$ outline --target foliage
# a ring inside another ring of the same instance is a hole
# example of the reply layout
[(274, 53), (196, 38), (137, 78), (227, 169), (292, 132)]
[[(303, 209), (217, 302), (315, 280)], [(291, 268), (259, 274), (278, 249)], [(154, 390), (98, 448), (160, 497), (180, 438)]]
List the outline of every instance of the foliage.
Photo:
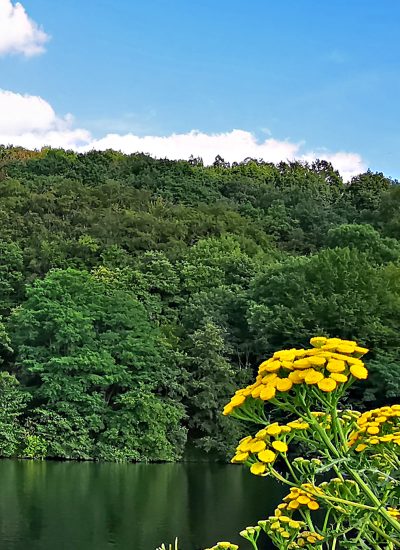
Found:
[(29, 397), (20, 387), (18, 380), (12, 375), (6, 372), (0, 372), (0, 401), (1, 405), (0, 410), (0, 455), (3, 457), (12, 457), (17, 455), (24, 439), (24, 432), (20, 421), (21, 417), (24, 413)]
[[(29, 413), (27, 422), (32, 433), (47, 442), (47, 452), (50, 457), (89, 459), (97, 457), (111, 459), (112, 451), (105, 452), (104, 445), (121, 447), (116, 455), (131, 459), (171, 460), (177, 457), (181, 451), (184, 432), (179, 424), (184, 413), (178, 403), (174, 405), (160, 392), (174, 382), (170, 379), (173, 369), (163, 362), (162, 339), (156, 328), (149, 323), (143, 306), (126, 292), (103, 283), (86, 272), (69, 269), (52, 271), (42, 280), (27, 288), (27, 300), (11, 315), (10, 332), (12, 342), (19, 351), (16, 356), (16, 365), (25, 372), (24, 382), (34, 396), (34, 407)], [(145, 435), (137, 434), (141, 425)], [(136, 447), (141, 447), (141, 452), (137, 455)]]
[(22, 431), (46, 441), (46, 456), (116, 460), (175, 460), (182, 455), (186, 432), (192, 444), (225, 457), (243, 428), (217, 413), (234, 386), (247, 383), (262, 355), (290, 344), (304, 346), (310, 331), (363, 340), (372, 350), (371, 376), (365, 388), (353, 388), (349, 399), (363, 407), (400, 396), (400, 381), (385, 365), (397, 363), (400, 330), (399, 241), (399, 185), (380, 173), (365, 172), (346, 184), (328, 162), (273, 164), (250, 158), (231, 166), (218, 156), (213, 166), (204, 166), (200, 158), (183, 161), (157, 160), (142, 154), (127, 155), (114, 151), (80, 153), (48, 148), (36, 151), (0, 146), (0, 360), (2, 368), (18, 379), (22, 393), (32, 398), (16, 421)]
[[(316, 337), (311, 339), (312, 349), (288, 349), (276, 352), (260, 364), (255, 383), (238, 390), (224, 409), (224, 414), (258, 424), (261, 429), (253, 436), (249, 435), (240, 441), (232, 462), (247, 465), (255, 476), (271, 476), (287, 487), (288, 492), (271, 517), (241, 531), (240, 535), (249, 541), (255, 550), (259, 549), (258, 540), (261, 530), (265, 532), (276, 548), (283, 550), (301, 548), (314, 549), (357, 548), (383, 550), (391, 550), (400, 545), (400, 506), (398, 473), (400, 464), (398, 450), (400, 443), (400, 405), (385, 406), (362, 413), (342, 405), (347, 390), (355, 381), (368, 379), (368, 371), (361, 358), (368, 350), (351, 341), (337, 338)], [(285, 423), (272, 422), (265, 405), (269, 404), (287, 415)], [(300, 448), (307, 448), (307, 458), (290, 454)], [(229, 543), (218, 543), (213, 549), (236, 548)], [(319, 509), (319, 516), (313, 513)]]

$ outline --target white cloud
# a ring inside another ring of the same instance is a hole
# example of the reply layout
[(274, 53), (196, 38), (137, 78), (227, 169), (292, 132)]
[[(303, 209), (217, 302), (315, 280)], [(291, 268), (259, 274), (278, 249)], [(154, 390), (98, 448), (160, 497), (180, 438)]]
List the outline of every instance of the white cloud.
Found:
[(39, 96), (24, 95), (0, 89), (0, 143), (6, 145), (13, 144), (22, 146), (26, 148), (40, 148), (45, 145), (75, 149), (90, 142), (91, 138), (90, 132), (83, 129), (73, 129), (73, 117), (69, 114), (62, 118), (57, 116), (51, 105)]
[(262, 158), (267, 161), (278, 162), (283, 159), (293, 158), (300, 145), (284, 141), (280, 141), (270, 138), (259, 144), (254, 135), (247, 131), (235, 129), (229, 132), (214, 134), (208, 134), (194, 130), (185, 134), (173, 134), (164, 137), (152, 136), (146, 136), (142, 137), (132, 134), (121, 135), (117, 134), (109, 134), (102, 138), (92, 142), (89, 146), (101, 150), (111, 148), (117, 149), (126, 153), (138, 151), (147, 152), (157, 157), (166, 157), (170, 159), (188, 159), (190, 155), (203, 157), (205, 164), (211, 164), (217, 154), (230, 162), (242, 160), (247, 157)]
[(44, 51), (44, 44), (49, 38), (47, 34), (32, 20), (30, 19), (21, 3), (14, 4), (11, 0), (0, 0), (0, 55), (11, 53), (21, 53), (27, 56), (31, 56), (39, 54)]
[(316, 159), (322, 159), (330, 162), (336, 170), (338, 170), (345, 181), (349, 181), (352, 177), (364, 172), (367, 170), (367, 166), (361, 156), (357, 153), (340, 151), (335, 153), (325, 151), (323, 152), (308, 152), (298, 157), (301, 161), (311, 162)]
[(225, 133), (209, 134), (194, 130), (184, 134), (172, 134), (168, 136), (139, 136), (131, 133), (123, 134), (111, 133), (99, 139), (93, 138), (89, 131), (82, 128), (75, 128), (73, 119), (71, 115), (59, 117), (49, 103), (37, 96), (19, 94), (8, 91), (0, 90), (0, 143), (18, 145), (28, 148), (40, 148), (44, 146), (62, 147), (80, 151), (114, 149), (127, 153), (143, 152), (159, 158), (180, 159), (188, 159), (191, 155), (203, 158), (205, 164), (211, 164), (218, 154), (228, 162), (241, 161), (248, 157), (256, 158), (275, 163), (295, 159), (310, 162), (317, 158), (325, 159), (331, 162), (346, 180), (359, 173), (365, 171), (366, 167), (360, 155), (350, 152), (319, 152), (305, 151), (303, 142), (294, 143), (288, 140), (279, 140), (269, 137), (259, 142), (251, 132), (237, 129)]

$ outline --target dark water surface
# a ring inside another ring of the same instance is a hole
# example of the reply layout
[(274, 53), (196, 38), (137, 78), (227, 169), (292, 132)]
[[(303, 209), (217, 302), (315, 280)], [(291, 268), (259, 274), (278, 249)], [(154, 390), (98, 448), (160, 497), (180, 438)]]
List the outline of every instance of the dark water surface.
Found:
[(109, 464), (18, 461), (0, 460), (0, 550), (153, 550), (162, 542), (172, 542), (175, 536), (179, 537), (181, 550), (195, 550), (205, 548), (220, 540), (243, 541), (237, 534), (240, 529), (269, 515), (285, 490), (267, 478), (257, 478), (240, 466), (200, 463), (164, 464)]

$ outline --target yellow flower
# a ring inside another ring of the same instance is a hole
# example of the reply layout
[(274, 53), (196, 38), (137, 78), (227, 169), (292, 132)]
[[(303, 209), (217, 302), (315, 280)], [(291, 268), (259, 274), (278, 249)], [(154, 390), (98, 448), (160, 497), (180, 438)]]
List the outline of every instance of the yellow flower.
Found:
[(288, 423), (288, 426), (292, 428), (293, 429), (300, 429), (300, 430), (309, 428), (309, 424), (306, 422), (300, 420), (296, 420)]
[(379, 429), (377, 426), (371, 426), (367, 428), (367, 433), (373, 435), (374, 435), (378, 434), (380, 430)]
[(337, 352), (347, 354), (351, 354), (355, 351), (356, 343), (352, 343), (354, 344), (341, 344), (336, 347)]
[(272, 441), (272, 446), (276, 451), (284, 453), (287, 452), (288, 448), (287, 444), (285, 442), (279, 441), (274, 441), (273, 443)]
[(320, 372), (317, 371), (313, 369), (309, 369), (306, 373), (304, 380), (306, 384), (311, 385), (311, 384), (315, 384), (319, 382), (324, 379), (324, 375)]
[(360, 365), (351, 365), (350, 370), (351, 373), (355, 378), (360, 379), (365, 379), (368, 377), (368, 373), (367, 369), (364, 366)]
[(262, 383), (264, 384), (268, 384), (272, 382), (278, 378), (278, 375), (275, 373), (270, 373), (266, 375), (262, 378)]
[(266, 372), (271, 372), (271, 373), (279, 371), (281, 367), (281, 365), (280, 361), (274, 361), (264, 366), (263, 370)]
[(251, 473), (255, 475), (261, 475), (265, 472), (266, 466), (266, 465), (260, 462), (257, 462), (253, 464), (252, 465), (250, 468)]
[(293, 362), (293, 367), (296, 369), (305, 369), (310, 367), (310, 365), (309, 358), (302, 358)]
[(257, 453), (262, 451), (266, 449), (266, 445), (265, 441), (260, 440), (258, 441), (257, 441), (252, 444), (250, 449), (252, 453)]
[(299, 521), (293, 520), (289, 522), (289, 527), (290, 527), (294, 529), (299, 529), (301, 525), (301, 523)]
[(299, 508), (300, 504), (297, 500), (291, 500), (293, 501), (289, 502), (288, 507), (290, 509), (295, 509)]
[(318, 356), (312, 356), (308, 358), (309, 363), (313, 366), (320, 367), (324, 366), (326, 362), (326, 360), (324, 357)]
[(348, 377), (344, 374), (340, 373), (335, 373), (335, 372), (330, 374), (330, 378), (331, 378), (337, 382), (342, 383), (344, 383), (348, 381)]
[(338, 373), (342, 372), (346, 370), (345, 363), (343, 360), (331, 359), (333, 360), (330, 360), (327, 366), (327, 370), (332, 373), (334, 372)]
[(319, 509), (319, 505), (316, 501), (312, 500), (306, 504), (310, 510), (317, 510)]
[(246, 461), (249, 455), (249, 453), (247, 452), (239, 452), (241, 453), (236, 453), (236, 455), (231, 459), (231, 463), (242, 463)]
[(267, 434), (275, 436), (280, 434), (282, 432), (282, 428), (278, 423), (274, 423), (272, 424), (271, 424), (265, 428)]
[(360, 444), (354, 449), (358, 452), (360, 452), (367, 448), (367, 445), (363, 444)]
[(276, 455), (273, 451), (269, 450), (264, 450), (258, 454), (258, 459), (263, 462), (266, 463), (271, 463), (275, 461)]
[(254, 439), (250, 437), (249, 435), (250, 439), (244, 441), (239, 444), (236, 450), (242, 452), (250, 452), (252, 444), (254, 443)]
[(336, 381), (330, 378), (325, 378), (319, 382), (318, 383), (318, 388), (323, 391), (326, 392), (331, 392), (335, 390), (337, 386), (337, 385)]
[(263, 388), (263, 385), (258, 385), (257, 387), (252, 390), (251, 395), (255, 399), (259, 397), (261, 392)]
[(297, 499), (297, 502), (299, 502), (299, 504), (308, 504), (311, 500), (308, 496), (304, 495), (300, 495)]
[(223, 411), (223, 415), (228, 415), (233, 411), (234, 407), (229, 403), (224, 407)]
[(232, 397), (231, 402), (230, 402), (232, 406), (237, 407), (244, 403), (245, 399), (246, 399), (244, 395), (234, 395), (236, 396)]
[(269, 400), (274, 398), (276, 393), (276, 388), (271, 385), (267, 385), (266, 387), (265, 385), (260, 394), (260, 398), (265, 401)]
[(238, 545), (230, 543), (231, 542), (222, 541), (224, 542), (218, 542), (216, 548), (218, 550), (238, 550)]
[(303, 381), (303, 377), (302, 377), (300, 372), (298, 371), (293, 371), (288, 375), (289, 381), (290, 379), (293, 383), (294, 384), (301, 384)]
[(310, 339), (310, 344), (315, 347), (320, 347), (326, 343), (327, 339), (327, 338), (322, 336), (318, 336)]
[(281, 378), (277, 380), (276, 389), (279, 391), (285, 392), (288, 391), (292, 388), (293, 384), (293, 382), (288, 378)]

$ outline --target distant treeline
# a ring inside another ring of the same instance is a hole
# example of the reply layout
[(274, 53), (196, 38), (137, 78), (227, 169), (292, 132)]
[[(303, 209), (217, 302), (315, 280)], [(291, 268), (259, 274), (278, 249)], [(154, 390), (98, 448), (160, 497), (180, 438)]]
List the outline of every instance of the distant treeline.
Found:
[(156, 160), (143, 154), (125, 155), (114, 151), (78, 153), (52, 149), (32, 151), (11, 147), (0, 147), (0, 344), (0, 456), (9, 456), (115, 460), (178, 460), (188, 442), (202, 449), (225, 456), (240, 435), (240, 427), (219, 413), (234, 390), (249, 381), (260, 361), (277, 349), (306, 345), (311, 335), (319, 334), (357, 340), (370, 349), (370, 381), (352, 392), (351, 400), (359, 406), (392, 402), (400, 397), (400, 185), (380, 173), (365, 172), (346, 184), (328, 162), (271, 164), (252, 159), (230, 166), (217, 156), (213, 166), (204, 167), (200, 158), (187, 161)]

